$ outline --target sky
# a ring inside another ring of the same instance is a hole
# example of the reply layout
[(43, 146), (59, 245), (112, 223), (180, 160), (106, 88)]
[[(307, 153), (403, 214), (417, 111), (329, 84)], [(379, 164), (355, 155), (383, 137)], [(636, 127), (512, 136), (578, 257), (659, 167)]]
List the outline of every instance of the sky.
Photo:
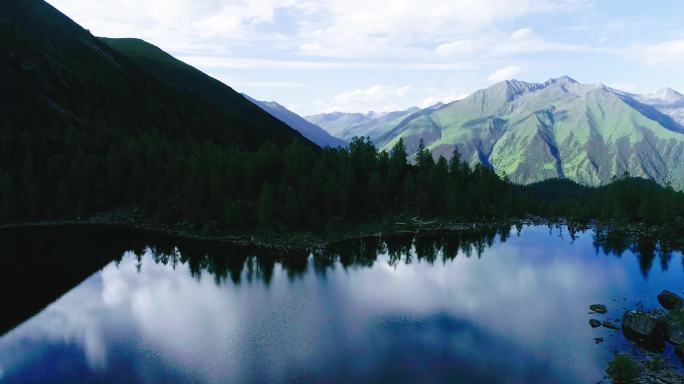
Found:
[(351, 112), (384, 112), (456, 100), (499, 81), (511, 79), (539, 82), (566, 74), (583, 83), (602, 83), (628, 92), (645, 93), (667, 86), (684, 92), (684, 0), (625, 1), (621, 0), (96, 0), (47, 0), (54, 6), (97, 36), (142, 38), (236, 89), (260, 100), (275, 101), (302, 115), (336, 111)]

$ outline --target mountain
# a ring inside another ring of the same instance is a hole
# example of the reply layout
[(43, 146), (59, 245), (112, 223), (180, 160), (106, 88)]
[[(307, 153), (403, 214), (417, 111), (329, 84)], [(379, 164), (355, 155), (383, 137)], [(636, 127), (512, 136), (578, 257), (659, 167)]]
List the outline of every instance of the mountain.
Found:
[[(195, 78), (188, 77), (187, 82), (196, 81), (205, 98), (184, 90), (170, 88), (167, 83), (158, 81), (139, 65), (89, 33), (50, 5), (40, 0), (28, 0), (16, 2), (2, 2), (0, 9), (0, 20), (2, 52), (0, 71), (3, 90), (1, 107), (3, 119), (12, 126), (25, 125), (25, 115), (35, 115), (34, 120), (48, 121), (50, 125), (78, 122), (91, 117), (96, 118), (100, 111), (107, 111), (107, 115), (131, 119), (125, 125), (127, 129), (145, 129), (175, 120), (185, 134), (211, 135), (244, 146), (255, 147), (266, 139), (285, 144), (300, 135), (287, 126), (247, 101), (238, 93), (196, 70)], [(174, 62), (173, 58), (159, 51), (157, 57), (165, 57), (167, 63)], [(218, 109), (206, 101), (217, 101), (220, 97), (222, 108)], [(162, 68), (154, 68), (164, 76)], [(178, 68), (185, 65), (177, 61)], [(139, 62), (148, 60), (141, 56)], [(189, 73), (191, 67), (185, 66)]]
[(632, 94), (631, 96), (642, 103), (652, 106), (671, 117), (680, 124), (684, 126), (684, 95), (674, 89), (668, 88), (663, 88), (652, 93), (642, 95)]
[(653, 105), (664, 106), (684, 106), (684, 95), (675, 90), (671, 88), (666, 87), (651, 93), (642, 95), (635, 95), (639, 100)]
[(321, 147), (347, 147), (347, 142), (331, 135), (327, 131), (284, 107), (276, 102), (259, 101), (248, 96), (244, 95), (247, 99), (278, 119), (299, 132), (305, 137)]
[(191, 92), (211, 102), (216, 106), (230, 113), (242, 113), (247, 108), (245, 98), (251, 103), (258, 106), (261, 113), (266, 112), (291, 128), (299, 132), (306, 138), (320, 146), (346, 146), (345, 142), (332, 136), (322, 129), (276, 103), (259, 101), (238, 93), (221, 82), (182, 62), (155, 46), (140, 39), (126, 38), (99, 38), (112, 48), (130, 59), (145, 69), (152, 75), (170, 85), (183, 90)]
[[(267, 147), (272, 153), (293, 143), (304, 152), (315, 151), (319, 148), (293, 129), (249, 101), (229, 87), (142, 41), (102, 40), (95, 37), (52, 6), (41, 0), (0, 1), (0, 151), (0, 220), (75, 217), (122, 207), (143, 208), (144, 212), (170, 221), (195, 212), (211, 212), (206, 203), (212, 187), (218, 203), (221, 190), (235, 181), (216, 182), (229, 166), (239, 170), (240, 164), (235, 161), (229, 164), (227, 158), (238, 152), (249, 153)], [(243, 188), (247, 195), (259, 192)], [(209, 185), (209, 171), (213, 185)]]
[(435, 156), (450, 157), (455, 149), (469, 163), (482, 163), (493, 168), (500, 174), (505, 174), (515, 183), (528, 184), (555, 177), (567, 178), (586, 185), (606, 184), (613, 176), (628, 172), (633, 176), (647, 177), (663, 184), (669, 181), (678, 188), (684, 187), (684, 128), (669, 116), (627, 94), (602, 85), (583, 85), (567, 76), (541, 83), (534, 83), (512, 80), (495, 84), (488, 88), (477, 91), (468, 97), (432, 111), (422, 111), (414, 114), (375, 140), (381, 149), (389, 150), (402, 138), (410, 153), (416, 153), (420, 138)]
[(390, 129), (398, 125), (404, 119), (421, 109), (414, 107), (404, 111), (400, 111), (385, 113), (378, 113), (374, 112), (364, 113), (349, 113), (337, 112), (314, 115), (305, 117), (308, 121), (321, 127), (334, 136), (339, 137), (348, 141), (355, 136), (362, 137), (369, 137), (373, 141)]

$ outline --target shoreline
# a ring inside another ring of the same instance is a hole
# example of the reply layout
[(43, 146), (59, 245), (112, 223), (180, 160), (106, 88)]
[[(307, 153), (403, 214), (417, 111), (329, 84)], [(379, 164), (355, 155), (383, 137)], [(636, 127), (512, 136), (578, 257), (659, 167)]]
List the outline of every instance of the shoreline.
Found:
[(435, 234), (441, 233), (479, 231), (517, 224), (543, 224), (527, 220), (501, 220), (489, 223), (473, 221), (467, 222), (439, 223), (403, 225), (390, 225), (378, 222), (350, 225), (350, 230), (332, 231), (320, 230), (322, 231), (302, 230), (290, 232), (282, 231), (262, 231), (209, 233), (199, 230), (180, 228), (176, 225), (164, 225), (132, 221), (104, 219), (100, 216), (87, 219), (42, 220), (38, 221), (0, 224), (0, 230), (8, 230), (34, 228), (55, 228), (73, 226), (105, 226), (118, 227), (134, 231), (140, 231), (193, 240), (222, 242), (243, 246), (251, 246), (266, 250), (279, 251), (304, 251), (315, 253), (322, 251), (329, 245), (360, 238), (402, 235)]
[[(141, 231), (194, 240), (223, 242), (243, 246), (250, 246), (273, 251), (321, 253), (328, 245), (360, 238), (405, 235), (422, 235), (467, 232), (498, 229), (505, 226), (526, 225), (571, 226), (580, 231), (591, 229), (623, 232), (628, 237), (643, 237), (658, 240), (658, 227), (636, 223), (618, 225), (594, 221), (579, 223), (561, 219), (548, 219), (533, 217), (490, 220), (448, 221), (433, 220), (425, 222), (421, 220), (413, 219), (406, 223), (394, 222), (390, 223), (377, 221), (358, 224), (349, 224), (347, 229), (330, 231), (326, 230), (315, 231), (309, 230), (287, 231), (264, 231), (256, 230), (244, 232), (216, 231), (210, 232), (188, 228), (182, 223), (168, 225), (149, 222), (118, 212), (82, 219), (40, 220), (36, 221), (0, 224), (0, 230), (7, 230), (27, 228), (42, 228), (70, 226), (108, 226), (119, 227), (135, 231)], [(669, 239), (674, 248), (684, 249), (684, 239)]]

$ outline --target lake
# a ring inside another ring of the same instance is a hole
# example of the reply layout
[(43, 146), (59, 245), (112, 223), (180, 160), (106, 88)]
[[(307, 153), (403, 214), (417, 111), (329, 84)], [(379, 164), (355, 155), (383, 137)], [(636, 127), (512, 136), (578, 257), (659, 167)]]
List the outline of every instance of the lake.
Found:
[[(0, 231), (3, 248), (0, 269), (4, 302), (0, 342), (0, 382), (45, 382), (346, 383), (352, 382), (593, 383), (600, 380), (615, 350), (637, 352), (619, 332), (588, 326), (589, 318), (613, 321), (635, 306), (656, 307), (655, 295), (665, 288), (681, 294), (684, 290), (682, 254), (663, 249), (650, 240), (631, 241), (620, 235), (590, 230), (571, 234), (566, 227), (518, 226), (480, 232), (360, 239), (334, 245), (322, 255), (279, 254), (214, 242), (201, 242), (103, 227), (32, 228)], [(605, 303), (610, 311), (605, 315), (588, 314), (589, 304)], [(665, 355), (679, 365), (671, 350)]]

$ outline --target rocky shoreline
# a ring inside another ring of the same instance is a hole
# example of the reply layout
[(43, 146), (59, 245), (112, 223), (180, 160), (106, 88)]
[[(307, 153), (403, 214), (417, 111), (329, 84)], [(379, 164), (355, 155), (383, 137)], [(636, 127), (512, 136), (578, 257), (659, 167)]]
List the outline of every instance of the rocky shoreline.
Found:
[[(621, 369), (611, 368), (619, 371), (612, 374), (623, 374), (630, 378), (621, 380), (615, 377), (611, 377), (610, 366), (601, 383), (630, 383), (643, 384), (658, 383), (665, 384), (684, 383), (684, 374), (681, 367), (676, 367), (664, 360), (661, 356), (666, 350), (666, 344), (670, 345), (680, 362), (684, 363), (684, 301), (679, 295), (664, 289), (657, 297), (662, 309), (655, 309), (648, 311), (638, 309), (626, 310), (619, 322), (619, 327), (614, 323), (591, 318), (588, 322), (593, 329), (601, 326), (618, 331), (622, 331), (623, 336), (633, 345), (646, 353), (646, 359), (636, 360), (629, 354), (622, 354), (623, 365)], [(602, 304), (591, 304), (589, 314), (600, 315), (607, 313), (607, 307)], [(634, 371), (633, 378), (625, 372), (620, 373), (619, 370), (628, 371), (625, 366), (631, 366)]]

